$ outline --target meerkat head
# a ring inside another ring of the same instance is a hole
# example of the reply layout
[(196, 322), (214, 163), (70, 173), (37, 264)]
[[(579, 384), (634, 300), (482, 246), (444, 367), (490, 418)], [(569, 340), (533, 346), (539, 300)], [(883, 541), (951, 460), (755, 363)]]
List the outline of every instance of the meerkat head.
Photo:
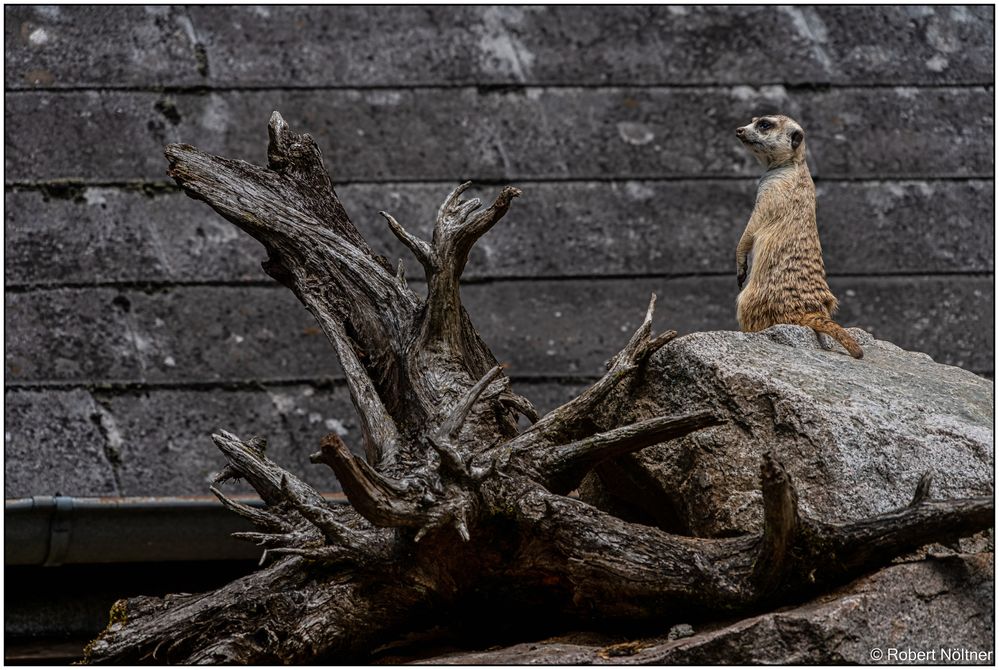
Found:
[(770, 115), (761, 117), (754, 117), (751, 123), (736, 129), (737, 136), (766, 169), (803, 161), (805, 156), (804, 131), (796, 121), (784, 115)]

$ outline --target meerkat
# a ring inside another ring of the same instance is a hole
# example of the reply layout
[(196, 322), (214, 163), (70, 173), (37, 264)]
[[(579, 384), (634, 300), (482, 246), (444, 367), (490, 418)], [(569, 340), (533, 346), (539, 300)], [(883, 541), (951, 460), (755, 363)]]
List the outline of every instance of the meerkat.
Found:
[[(815, 190), (805, 158), (804, 130), (792, 119), (781, 114), (753, 118), (751, 123), (736, 130), (738, 138), (766, 169), (759, 181), (754, 209), (737, 247), (736, 258), (738, 286), (737, 315), (741, 330), (748, 332), (760, 331), (776, 324), (796, 324), (812, 328), (823, 346), (823, 334), (833, 337), (855, 358), (863, 358), (863, 350), (852, 336), (831, 318), (839, 303), (828, 287), (817, 228)], [(752, 268), (747, 281), (747, 257), (753, 251)]]

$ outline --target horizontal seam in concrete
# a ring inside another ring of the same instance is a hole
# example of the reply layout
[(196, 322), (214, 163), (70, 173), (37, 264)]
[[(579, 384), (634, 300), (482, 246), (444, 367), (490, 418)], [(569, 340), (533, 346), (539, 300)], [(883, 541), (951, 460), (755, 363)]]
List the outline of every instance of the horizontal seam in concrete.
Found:
[[(707, 277), (728, 277), (735, 273), (728, 271), (710, 271), (708, 272), (674, 273), (612, 274), (592, 275), (516, 275), (491, 277), (487, 276), (462, 279), (462, 284), (484, 284), (514, 282), (552, 281), (574, 281), (656, 279), (676, 280)], [(990, 271), (949, 271), (889, 272), (840, 273), (827, 273), (826, 277), (850, 279), (906, 277), (910, 278), (931, 277), (991, 277), (995, 272)]]
[[(315, 378), (268, 378), (257, 380), (202, 380), (180, 381), (68, 381), (50, 380), (26, 382), (7, 382), (4, 387), (5, 392), (39, 392), (80, 390), (101, 395), (116, 396), (153, 392), (179, 391), (184, 392), (205, 392), (214, 391), (235, 392), (250, 391), (265, 392), (269, 389), (302, 386), (318, 388), (347, 388), (346, 379), (338, 377), (319, 377)], [(548, 374), (510, 375), (510, 382), (515, 385), (543, 385), (576, 386), (592, 384), (600, 378), (596, 375)], [(993, 368), (961, 368), (977, 375), (994, 375)]]
[[(41, 380), (5, 383), (4, 391), (15, 391), (84, 390), (94, 393), (122, 393), (156, 391), (204, 391), (215, 390), (238, 391), (261, 391), (275, 387), (304, 386), (347, 388), (345, 377), (322, 377), (213, 380), (158, 381), (118, 380), (92, 381)], [(575, 385), (591, 383), (600, 378), (596, 375), (550, 374), (527, 374), (509, 376), (512, 383), (533, 384), (556, 384)]]
[(788, 93), (824, 93), (834, 91), (909, 88), (933, 90), (953, 89), (989, 88), (995, 83), (991, 81), (951, 83), (881, 82), (840, 84), (829, 82), (773, 82), (733, 83), (711, 82), (696, 83), (688, 82), (626, 82), (608, 83), (555, 83), (533, 82), (500, 83), (484, 82), (473, 83), (393, 84), (348, 85), (344, 84), (290, 85), (255, 84), (239, 85), (119, 85), (95, 84), (40, 87), (5, 87), (5, 93), (35, 93), (124, 92), (174, 94), (193, 94), (239, 92), (310, 91), (356, 91), (443, 90), (478, 90), (485, 94), (514, 93), (529, 89), (578, 90), (612, 90), (626, 88), (630, 89), (725, 90), (748, 86), (752, 88), (783, 87)]
[[(5, 291), (14, 294), (20, 294), (43, 291), (86, 289), (115, 289), (136, 292), (158, 292), (175, 288), (274, 288), (280, 286), (276, 281), (264, 278), (257, 280), (253, 279), (243, 280), (200, 280), (138, 281), (134, 280), (120, 281), (70, 282), (46, 282), (12, 283), (5, 285)], [(409, 280), (409, 284), (417, 286), (418, 280)]]
[[(137, 292), (157, 292), (180, 288), (264, 288), (285, 291), (284, 287), (272, 280), (261, 279), (257, 280), (203, 280), (63, 282), (55, 283), (13, 283), (5, 285), (5, 291), (14, 294), (22, 294), (60, 290), (89, 289), (113, 289)], [(712, 272), (674, 273), (547, 275), (519, 275), (468, 277), (461, 280), (461, 285), (480, 285), (528, 282), (616, 281), (627, 280), (679, 280), (697, 278), (729, 277), (734, 273), (727, 271)], [(852, 273), (827, 273), (827, 277), (835, 279), (920, 278), (988, 278), (994, 275), (993, 269), (964, 271), (880, 272)], [(417, 278), (408, 282), (415, 287), (422, 287), (425, 283)]]
[[(695, 175), (673, 176), (662, 175), (658, 176), (631, 176), (607, 178), (587, 177), (511, 177), (501, 179), (493, 178), (459, 177), (435, 180), (397, 178), (382, 180), (337, 180), (335, 187), (356, 186), (390, 186), (394, 185), (419, 186), (438, 186), (471, 181), (476, 185), (504, 185), (511, 182), (522, 184), (621, 184), (632, 182), (696, 182), (715, 181), (757, 183), (759, 176), (733, 176), (729, 175), (699, 176)], [(125, 191), (139, 191), (146, 189), (173, 193), (182, 192), (173, 182), (159, 181), (129, 180), (123, 181), (97, 180), (53, 179), (40, 181), (9, 181), (4, 184), (6, 191), (43, 191), (51, 189), (94, 188), (118, 189)], [(917, 183), (983, 181), (993, 181), (993, 174), (952, 175), (935, 175), (929, 176), (865, 176), (855, 177), (845, 176), (823, 177), (815, 174), (812, 179), (817, 183)]]

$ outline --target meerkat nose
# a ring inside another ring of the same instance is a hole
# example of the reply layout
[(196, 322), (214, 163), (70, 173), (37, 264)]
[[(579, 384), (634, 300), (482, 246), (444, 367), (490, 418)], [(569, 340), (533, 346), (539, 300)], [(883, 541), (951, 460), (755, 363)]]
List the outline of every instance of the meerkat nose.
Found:
[(745, 133), (745, 128), (743, 127), (738, 127), (736, 130), (736, 135), (740, 137), (742, 137)]

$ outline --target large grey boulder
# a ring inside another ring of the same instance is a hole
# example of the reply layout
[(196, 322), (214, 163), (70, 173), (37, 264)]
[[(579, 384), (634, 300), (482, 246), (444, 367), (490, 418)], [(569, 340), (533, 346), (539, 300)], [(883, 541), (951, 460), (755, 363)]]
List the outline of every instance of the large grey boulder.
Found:
[[(679, 337), (656, 354), (643, 377), (618, 391), (595, 421), (605, 427), (663, 414), (677, 414), (709, 408), (725, 423), (602, 465), (581, 487), (580, 497), (624, 516), (637, 515), (676, 532), (708, 537), (759, 532), (761, 524), (760, 465), (762, 453), (771, 451), (792, 475), (803, 514), (824, 521), (847, 521), (873, 516), (909, 504), (921, 475), (933, 473), (931, 497), (942, 499), (992, 495), (993, 489), (993, 382), (850, 329), (866, 351), (863, 360), (853, 360), (839, 347), (823, 350), (811, 329), (779, 325), (761, 333), (705, 332)], [(637, 640), (576, 633), (500, 649), (457, 653), (429, 660), (433, 663), (496, 664), (571, 664), (616, 663), (654, 664), (994, 662), (994, 577), (992, 553), (955, 554), (950, 548), (929, 548), (808, 602), (737, 620), (665, 622), (661, 635)], [(972, 552), (990, 544), (988, 537), (961, 544)], [(663, 500), (667, 510), (649, 509), (649, 500)]]
[(992, 554), (950, 556), (894, 565), (802, 605), (723, 624), (679, 624), (657, 637), (629, 640), (607, 636), (572, 634), (500, 649), (455, 653), (422, 661), (434, 664), (797, 664), (883, 663), (887, 664), (994, 663), (994, 570)]
[[(638, 418), (710, 408), (726, 423), (644, 451), (601, 469), (601, 476), (608, 480), (638, 464), (648, 476), (625, 479), (661, 489), (674, 505), (668, 516), (680, 531), (700, 536), (731, 535), (759, 531), (761, 516), (759, 469), (762, 454), (769, 449), (791, 474), (804, 514), (826, 521), (846, 521), (872, 516), (908, 504), (922, 473), (933, 473), (932, 497), (941, 499), (991, 495), (993, 491), (993, 382), (958, 368), (937, 364), (926, 354), (905, 351), (855, 328), (850, 330), (866, 350), (863, 360), (851, 359), (837, 344), (832, 351), (822, 349), (811, 329), (781, 324), (761, 333), (703, 332), (679, 337), (657, 353), (642, 381), (608, 409), (602, 423), (624, 423)], [(583, 498), (605, 508), (615, 504), (592, 478), (583, 486)]]

